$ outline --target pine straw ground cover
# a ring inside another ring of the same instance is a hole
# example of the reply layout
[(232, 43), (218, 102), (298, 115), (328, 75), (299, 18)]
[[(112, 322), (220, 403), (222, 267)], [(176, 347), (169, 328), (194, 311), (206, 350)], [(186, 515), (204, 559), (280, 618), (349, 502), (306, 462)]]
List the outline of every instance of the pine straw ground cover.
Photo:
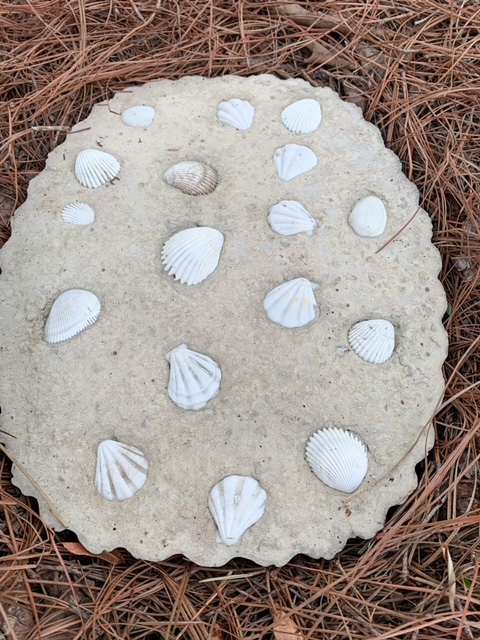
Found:
[(420, 188), (422, 206), (433, 216), (435, 242), (443, 256), (442, 278), (450, 305), (444, 321), (450, 337), (450, 353), (445, 365), (446, 393), (434, 420), (437, 444), (418, 469), (419, 487), (406, 504), (390, 513), (386, 527), (371, 541), (354, 540), (332, 561), (315, 561), (300, 555), (283, 568), (262, 568), (241, 559), (217, 570), (200, 568), (180, 557), (159, 563), (141, 562), (119, 551), (96, 558), (84, 555), (71, 534), (56, 534), (44, 526), (36, 513), (34, 501), (25, 498), (11, 485), (8, 458), (1, 461), (0, 564), (0, 638), (24, 640), (42, 638), (68, 639), (171, 638), (190, 640), (255, 639), (296, 640), (310, 638), (335, 640), (372, 639), (469, 639), (480, 638), (480, 589), (479, 392), (480, 125), (480, 5), (477, 0), (364, 0), (286, 3), (239, 0), (0, 0), (0, 182), (2, 240), (8, 240), (10, 212), (25, 200), (29, 180), (42, 170), (48, 152), (63, 140), (72, 125), (86, 116), (93, 104), (135, 83), (180, 76), (273, 73), (283, 78), (300, 76), (315, 86), (329, 86), (364, 109), (364, 116), (380, 127), (387, 145), (401, 157), (406, 175)]

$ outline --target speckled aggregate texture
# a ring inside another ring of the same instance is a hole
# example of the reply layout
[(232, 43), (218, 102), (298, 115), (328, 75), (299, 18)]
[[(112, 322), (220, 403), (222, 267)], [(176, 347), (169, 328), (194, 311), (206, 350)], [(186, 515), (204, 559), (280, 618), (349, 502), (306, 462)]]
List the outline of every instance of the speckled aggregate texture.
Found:
[[(14, 482), (27, 494), (38, 497), (42, 516), (57, 529), (70, 528), (91, 552), (125, 546), (135, 556), (157, 561), (179, 553), (202, 565), (218, 566), (239, 555), (263, 565), (286, 563), (295, 553), (330, 558), (353, 536), (370, 538), (383, 526), (388, 507), (403, 502), (416, 485), (415, 465), (434, 443), (430, 420), (444, 389), (441, 368), (448, 346), (441, 320), (447, 304), (439, 280), (440, 256), (431, 242), (431, 221), (422, 210), (394, 242), (377, 252), (412, 217), (418, 207), (418, 190), (403, 175), (398, 157), (385, 148), (378, 129), (364, 121), (361, 112), (328, 89), (315, 89), (303, 81), (259, 77), (158, 81), (117, 94), (109, 105), (99, 105), (49, 157), (44, 171), (31, 182), (27, 201), (15, 214), (12, 237), (1, 252), (2, 428), (15, 436), (6, 443), (32, 480), (14, 468)], [(307, 439), (322, 427), (339, 427), (355, 432), (368, 447), (370, 468), (356, 492), (347, 495), (321, 484), (304, 458)], [(238, 545), (226, 546), (216, 541), (216, 527), (207, 505), (211, 486), (230, 474), (255, 477), (267, 493), (266, 514), (246, 532)], [(226, 238), (217, 269), (199, 285), (180, 284), (165, 272), (161, 261), (162, 246), (175, 232), (198, 225), (217, 228)], [(165, 355), (182, 343), (217, 362), (223, 373), (219, 392), (202, 411), (183, 411), (170, 400), (167, 392), (169, 368)], [(96, 451), (100, 441), (115, 439), (143, 450), (149, 462), (148, 481), (132, 498), (121, 502), (104, 500), (95, 490)], [(67, 289), (84, 289), (97, 294), (103, 307), (97, 322), (70, 340), (49, 345), (44, 338), (45, 323), (54, 300)], [(301, 276), (320, 286), (314, 293), (320, 309), (318, 319), (303, 328), (285, 329), (269, 320), (263, 307), (264, 296), (277, 285)], [(394, 324), (396, 345), (392, 357), (382, 365), (368, 364), (348, 348), (347, 333), (356, 322), (381, 317)], [(190, 196), (165, 183), (163, 176), (168, 167), (185, 160), (200, 160), (218, 170), (218, 187), (208, 195)], [(110, 153), (122, 163), (118, 178), (94, 190), (81, 186), (73, 174), (77, 153), (93, 147)], [(271, 207), (282, 200), (297, 200), (318, 222), (313, 234), (281, 237), (266, 222)], [(358, 237), (347, 222), (354, 204), (371, 194), (383, 199), (388, 217), (384, 234), (371, 238)], [(286, 105), (303, 98), (318, 99), (323, 113), (320, 127), (309, 135), (290, 134), (279, 118)], [(287, 182), (279, 178), (273, 159), (277, 148), (296, 143), (312, 149), (319, 160), (315, 168)], [(256, 110), (252, 128), (242, 131), (217, 121), (217, 104), (234, 97), (250, 101)], [(146, 129), (127, 127), (116, 113), (142, 103), (156, 108), (153, 123)], [(95, 211), (95, 222), (81, 227), (64, 221), (60, 213), (70, 202), (87, 202)]]

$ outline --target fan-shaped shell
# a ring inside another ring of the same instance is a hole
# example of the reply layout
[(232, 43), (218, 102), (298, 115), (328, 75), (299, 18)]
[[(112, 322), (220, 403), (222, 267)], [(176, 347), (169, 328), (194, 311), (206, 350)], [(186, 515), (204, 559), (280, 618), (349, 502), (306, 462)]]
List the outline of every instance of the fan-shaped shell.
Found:
[(299, 202), (290, 200), (283, 200), (270, 208), (269, 214), (267, 219), (269, 224), (273, 231), (283, 236), (289, 236), (304, 232), (309, 236), (313, 234), (316, 224), (314, 219)]
[(395, 333), (394, 326), (389, 321), (382, 319), (373, 319), (359, 322), (354, 325), (348, 332), (348, 339), (350, 346), (355, 353), (364, 360), (370, 363), (377, 364), (381, 364), (385, 362), (392, 356), (395, 346)]
[(186, 194), (195, 196), (202, 195), (206, 195), (214, 191), (218, 183), (218, 175), (216, 170), (212, 167), (202, 162), (194, 161), (186, 161), (175, 164), (165, 172), (164, 177), (165, 182)]
[(111, 501), (115, 500), (122, 501), (132, 497), (143, 487), (147, 479), (149, 464), (144, 454), (139, 448), (111, 440), (105, 440), (98, 445), (95, 484), (97, 492), (104, 498)]
[(320, 126), (322, 118), (321, 106), (317, 100), (311, 99), (301, 99), (287, 106), (281, 113), (281, 119), (286, 128), (294, 134), (309, 134), (314, 132)]
[(122, 112), (121, 117), (123, 123), (128, 126), (138, 128), (146, 128), (152, 124), (155, 114), (155, 110), (153, 107), (141, 105), (133, 106), (126, 109)]
[(386, 226), (387, 218), (387, 213), (383, 202), (377, 196), (368, 196), (357, 203), (350, 214), (348, 222), (357, 235), (364, 237), (374, 237), (383, 234)]
[(45, 326), (45, 338), (48, 343), (57, 343), (73, 337), (91, 325), (95, 323), (99, 315), (101, 308), (100, 302), (96, 295), (88, 291), (84, 290), (73, 289), (64, 292), (56, 299), (52, 307)]
[(316, 167), (318, 160), (314, 152), (309, 148), (305, 146), (294, 144), (288, 144), (276, 150), (274, 156), (274, 161), (279, 177), (285, 181), (289, 181), (307, 172)]
[(164, 270), (176, 280), (180, 280), (181, 284), (194, 285), (200, 283), (215, 271), (218, 265), (224, 241), (224, 235), (217, 230), (209, 227), (196, 227), (183, 230), (175, 234), (165, 243), (162, 253), (162, 262), (165, 266)]
[(243, 100), (236, 98), (231, 99), (220, 103), (217, 109), (217, 117), (220, 122), (236, 129), (245, 131), (252, 127), (255, 115), (255, 109), (251, 103), (247, 100)]
[(82, 186), (89, 188), (97, 188), (109, 182), (119, 175), (121, 167), (120, 162), (112, 155), (106, 152), (95, 149), (87, 149), (80, 152), (77, 156), (75, 164), (75, 174), (78, 181)]
[(305, 326), (314, 321), (318, 316), (318, 306), (313, 291), (319, 287), (304, 278), (298, 278), (282, 284), (278, 286), (268, 293), (265, 298), (263, 304), (269, 318), (273, 322), (287, 328), (296, 328)]
[(213, 487), (209, 496), (208, 505), (218, 529), (217, 541), (229, 546), (239, 543), (245, 531), (252, 526), (264, 515), (267, 496), (266, 492), (253, 477), (233, 475), (225, 478)]
[(198, 410), (204, 408), (207, 404), (218, 392), (222, 375), (219, 367), (215, 361), (208, 356), (188, 349), (187, 344), (182, 344), (165, 355), (170, 365), (170, 374), (168, 386), (168, 393), (170, 398), (179, 408), (187, 410)]
[(95, 218), (95, 213), (92, 207), (85, 203), (79, 202), (75, 202), (67, 205), (63, 210), (61, 216), (63, 220), (72, 224), (83, 226), (93, 223)]
[(306, 450), (306, 458), (313, 472), (323, 483), (332, 488), (347, 493), (352, 493), (360, 486), (368, 470), (368, 454), (365, 446), (357, 436), (348, 431), (336, 428), (326, 428), (318, 431), (310, 437)]

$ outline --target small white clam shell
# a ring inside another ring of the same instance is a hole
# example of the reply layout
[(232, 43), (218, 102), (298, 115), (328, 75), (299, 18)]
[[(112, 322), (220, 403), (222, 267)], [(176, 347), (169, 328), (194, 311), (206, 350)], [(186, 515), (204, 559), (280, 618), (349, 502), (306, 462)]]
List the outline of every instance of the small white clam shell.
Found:
[(318, 431), (311, 436), (306, 448), (306, 458), (313, 472), (323, 483), (332, 488), (347, 493), (352, 493), (360, 486), (368, 470), (368, 454), (365, 446), (357, 436), (348, 431), (336, 428), (326, 428)]
[(168, 394), (172, 401), (180, 408), (186, 410), (198, 410), (204, 408), (207, 404), (218, 392), (221, 380), (221, 370), (215, 361), (208, 356), (188, 349), (187, 344), (182, 344), (168, 353), (166, 358), (170, 365), (170, 374), (168, 386)]
[(283, 236), (289, 236), (304, 232), (311, 237), (316, 226), (316, 222), (312, 216), (308, 213), (300, 202), (289, 200), (283, 200), (270, 208), (269, 214), (267, 219), (269, 224), (273, 231)]
[(308, 325), (318, 317), (319, 309), (313, 291), (319, 287), (305, 278), (297, 278), (280, 285), (276, 287), (267, 294), (264, 300), (263, 304), (269, 318), (273, 322), (287, 328), (296, 328)]
[(98, 445), (95, 484), (97, 492), (104, 498), (111, 501), (115, 500), (122, 501), (132, 497), (143, 487), (147, 479), (149, 465), (143, 452), (139, 448), (111, 440), (105, 440)]
[(251, 128), (255, 117), (255, 109), (251, 103), (247, 100), (243, 100), (236, 98), (231, 99), (220, 103), (217, 109), (217, 117), (220, 122), (236, 129), (244, 131)]
[(101, 308), (100, 302), (96, 295), (88, 291), (84, 290), (73, 289), (64, 292), (56, 299), (52, 307), (45, 326), (45, 338), (48, 343), (56, 343), (70, 339), (91, 325), (95, 323), (99, 315)]
[(165, 266), (164, 270), (176, 280), (180, 280), (181, 284), (194, 285), (200, 283), (215, 271), (218, 265), (224, 241), (224, 235), (217, 230), (209, 227), (194, 227), (176, 233), (166, 242), (162, 251), (162, 262)]
[(373, 319), (359, 322), (354, 325), (348, 332), (348, 339), (350, 346), (355, 353), (364, 360), (370, 363), (377, 364), (381, 364), (385, 362), (392, 356), (395, 346), (395, 330), (393, 325), (389, 321), (382, 319)]
[(86, 203), (78, 202), (67, 204), (63, 210), (61, 216), (63, 220), (72, 224), (83, 226), (93, 223), (95, 219), (95, 213), (92, 207)]
[(316, 167), (318, 160), (314, 152), (309, 148), (305, 146), (294, 144), (288, 144), (275, 151), (274, 157), (274, 161), (279, 177), (285, 181), (289, 181), (307, 172)]
[(317, 100), (311, 99), (301, 99), (287, 106), (281, 113), (281, 119), (286, 128), (294, 134), (311, 134), (320, 126), (322, 118), (321, 106)]
[(218, 529), (217, 542), (230, 546), (239, 543), (246, 530), (252, 526), (264, 515), (267, 496), (266, 492), (253, 477), (232, 475), (225, 478), (213, 487), (209, 496), (208, 505)]
[(122, 112), (121, 117), (123, 123), (128, 126), (138, 128), (146, 128), (152, 124), (155, 114), (155, 109), (149, 106), (137, 105), (138, 106), (133, 106), (126, 109)]
[(78, 181), (82, 186), (89, 188), (97, 188), (109, 182), (118, 176), (121, 168), (120, 162), (112, 155), (106, 152), (95, 149), (87, 149), (82, 151), (77, 155), (75, 165), (75, 174)]
[(171, 166), (164, 174), (164, 179), (166, 183), (178, 189), (188, 195), (207, 195), (214, 191), (218, 183), (218, 175), (216, 170), (206, 163), (195, 161), (184, 161)]
[(383, 234), (387, 221), (387, 213), (383, 202), (377, 196), (368, 196), (357, 203), (350, 214), (348, 221), (350, 225), (357, 235), (364, 237), (374, 237)]

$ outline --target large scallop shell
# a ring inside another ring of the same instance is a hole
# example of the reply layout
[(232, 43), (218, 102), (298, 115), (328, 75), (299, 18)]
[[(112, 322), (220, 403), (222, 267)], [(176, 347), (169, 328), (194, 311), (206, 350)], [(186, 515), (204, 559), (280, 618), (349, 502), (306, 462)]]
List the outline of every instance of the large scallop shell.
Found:
[(288, 144), (275, 150), (274, 161), (279, 177), (285, 181), (289, 181), (313, 169), (318, 163), (317, 157), (311, 149), (305, 146), (294, 144)]
[(123, 123), (128, 126), (138, 128), (146, 128), (152, 124), (155, 114), (155, 110), (153, 107), (141, 105), (133, 106), (126, 109), (122, 112), (121, 117)]
[(147, 479), (149, 465), (143, 452), (138, 448), (112, 440), (105, 440), (98, 445), (95, 484), (97, 492), (106, 499), (111, 501), (116, 500), (121, 501), (132, 497), (143, 487)]
[(247, 100), (243, 100), (236, 98), (231, 99), (220, 103), (217, 109), (217, 116), (219, 121), (236, 129), (244, 131), (250, 129), (252, 126), (255, 115), (255, 109), (251, 103)]
[(174, 235), (166, 242), (162, 251), (162, 262), (165, 266), (164, 270), (176, 280), (180, 280), (181, 284), (194, 285), (200, 283), (215, 271), (218, 265), (224, 241), (224, 235), (217, 230), (209, 227), (194, 227), (179, 232)]
[(209, 194), (214, 191), (218, 183), (218, 175), (216, 170), (212, 167), (202, 162), (194, 161), (185, 161), (176, 164), (167, 169), (164, 175), (165, 182), (186, 194), (196, 196)]
[(238, 544), (246, 530), (255, 524), (264, 514), (267, 495), (265, 491), (253, 477), (232, 475), (225, 478), (213, 487), (209, 495), (208, 505), (218, 529), (217, 541), (229, 546)]
[(311, 436), (306, 448), (306, 458), (313, 472), (323, 483), (332, 488), (347, 493), (352, 493), (360, 486), (368, 470), (368, 454), (365, 446), (356, 435), (348, 431), (336, 428), (326, 428), (318, 431)]
[(75, 202), (67, 205), (63, 210), (61, 216), (63, 220), (72, 224), (83, 226), (93, 223), (95, 219), (95, 212), (91, 206), (82, 202)]
[(101, 303), (95, 294), (85, 290), (72, 289), (64, 292), (56, 299), (52, 307), (45, 326), (45, 338), (48, 343), (57, 343), (73, 337), (94, 323), (97, 319), (101, 309)]
[(263, 304), (269, 318), (273, 322), (287, 328), (297, 328), (307, 325), (315, 320), (318, 316), (319, 311), (314, 292), (319, 286), (304, 278), (297, 278), (280, 285), (275, 288), (266, 295)]
[(281, 119), (286, 128), (294, 134), (309, 134), (314, 132), (320, 126), (322, 118), (321, 106), (317, 100), (311, 99), (301, 99), (287, 106), (281, 113)]
[(382, 319), (373, 319), (359, 322), (354, 325), (348, 332), (348, 339), (350, 346), (355, 353), (364, 360), (370, 363), (377, 364), (381, 364), (385, 362), (392, 356), (395, 346), (395, 333), (394, 326), (389, 321)]
[(218, 392), (222, 375), (219, 367), (215, 361), (208, 356), (188, 349), (187, 344), (182, 344), (167, 354), (166, 358), (170, 364), (170, 374), (168, 386), (168, 394), (172, 401), (179, 407), (186, 410), (198, 410), (204, 408), (207, 404)]
[(120, 162), (112, 155), (106, 152), (95, 149), (86, 149), (77, 154), (75, 165), (75, 174), (77, 179), (82, 186), (90, 188), (97, 188), (109, 182), (119, 175), (121, 167)]
[(285, 236), (289, 236), (304, 232), (309, 236), (313, 234), (316, 224), (314, 219), (299, 202), (290, 200), (283, 200), (270, 208), (269, 214), (267, 219), (272, 230), (281, 235)]
[(350, 214), (348, 221), (350, 225), (357, 235), (364, 237), (374, 237), (383, 234), (386, 226), (387, 218), (387, 213), (383, 202), (377, 196), (368, 196), (357, 203)]

